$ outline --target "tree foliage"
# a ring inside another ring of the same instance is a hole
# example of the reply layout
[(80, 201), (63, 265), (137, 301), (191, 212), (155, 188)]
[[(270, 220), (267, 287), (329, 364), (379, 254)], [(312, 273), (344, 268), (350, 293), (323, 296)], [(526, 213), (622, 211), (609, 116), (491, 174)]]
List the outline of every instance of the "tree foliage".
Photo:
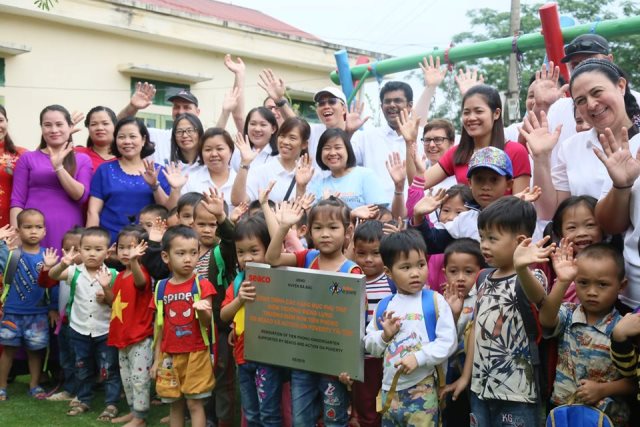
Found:
[(34, 5), (43, 10), (47, 10), (48, 11), (52, 8), (54, 4), (58, 2), (58, 0), (34, 0)]

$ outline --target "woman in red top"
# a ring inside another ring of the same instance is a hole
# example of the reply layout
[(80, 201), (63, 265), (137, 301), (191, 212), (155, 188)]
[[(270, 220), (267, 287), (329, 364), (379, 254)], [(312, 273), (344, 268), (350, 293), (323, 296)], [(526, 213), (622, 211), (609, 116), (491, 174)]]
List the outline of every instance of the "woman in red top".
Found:
[(0, 105), (0, 228), (9, 224), (10, 199), (13, 181), (13, 172), (17, 161), (21, 154), (27, 150), (23, 148), (15, 146), (8, 132), (8, 120), (6, 110), (4, 106)]
[(85, 126), (88, 130), (89, 134), (86, 145), (86, 147), (75, 147), (76, 152), (83, 153), (89, 156), (91, 160), (93, 173), (103, 163), (114, 160), (115, 156), (111, 152), (110, 148), (114, 138), (114, 130), (116, 122), (116, 115), (110, 108), (102, 106), (96, 106), (89, 111), (84, 122)]
[(529, 186), (531, 175), (531, 168), (527, 151), (523, 145), (513, 141), (505, 141), (501, 99), (497, 90), (490, 86), (484, 85), (477, 85), (468, 90), (463, 99), (462, 106), (462, 120), (463, 128), (459, 144), (449, 149), (440, 159), (437, 164), (427, 170), (425, 174), (425, 188), (428, 189), (441, 182), (448, 176), (455, 175), (458, 184), (468, 185), (467, 175), (468, 163), (473, 153), (483, 148), (491, 146), (504, 150), (512, 162), (514, 174), (513, 193), (519, 193)]

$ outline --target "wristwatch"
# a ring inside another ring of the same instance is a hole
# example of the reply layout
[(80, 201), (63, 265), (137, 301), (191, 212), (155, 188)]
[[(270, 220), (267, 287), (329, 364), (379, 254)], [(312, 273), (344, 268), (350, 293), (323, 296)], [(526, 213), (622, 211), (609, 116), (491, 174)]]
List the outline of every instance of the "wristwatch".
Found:
[(275, 102), (275, 105), (279, 108), (280, 108), (286, 105), (288, 102), (287, 98), (283, 98)]
[(240, 167), (242, 169), (244, 169), (248, 171), (250, 169), (250, 165), (249, 164), (245, 165), (244, 164), (240, 164), (239, 168)]

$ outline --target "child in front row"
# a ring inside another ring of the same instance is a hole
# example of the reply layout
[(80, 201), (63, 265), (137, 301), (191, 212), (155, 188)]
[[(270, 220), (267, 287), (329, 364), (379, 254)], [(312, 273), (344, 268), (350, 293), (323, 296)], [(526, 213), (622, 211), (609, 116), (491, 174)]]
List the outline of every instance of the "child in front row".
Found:
[[(195, 270), (199, 253), (198, 235), (188, 226), (179, 225), (167, 229), (162, 238), (162, 258), (172, 273), (172, 277), (165, 283), (163, 295), (157, 290), (158, 303), (154, 297), (150, 305), (151, 309), (162, 310), (155, 319), (162, 318), (162, 324), (156, 323), (156, 340), (154, 361), (150, 372), (152, 378), (157, 378), (156, 386), (158, 394), (164, 402), (171, 403), (170, 414), (170, 426), (184, 426), (184, 410), (183, 399), (185, 399), (190, 413), (192, 426), (203, 427), (207, 424), (202, 400), (209, 397), (214, 386), (213, 368), (210, 352), (206, 345), (202, 330), (210, 326), (212, 314), (212, 297), (216, 294), (213, 286), (206, 278), (196, 278)], [(198, 299), (193, 292), (198, 288)]]
[[(540, 323), (545, 330), (545, 336), (559, 337), (558, 357), (553, 392), (551, 400), (554, 405), (562, 405), (574, 401), (597, 407), (608, 415), (616, 427), (623, 427), (629, 418), (629, 408), (623, 397), (634, 392), (634, 382), (622, 376), (615, 367), (609, 356), (612, 331), (621, 318), (614, 306), (620, 292), (626, 285), (624, 262), (622, 255), (610, 245), (600, 243), (588, 246), (574, 260), (572, 244), (563, 241), (553, 257), (553, 264), (557, 277), (556, 284), (548, 295), (537, 283), (522, 281), (523, 288), (531, 300), (541, 302), (539, 317)], [(567, 289), (574, 281), (576, 285), (576, 291), (580, 304), (561, 303)]]
[[(392, 393), (391, 404), (382, 417), (382, 426), (408, 425), (438, 426), (438, 381), (435, 377), (436, 366), (446, 361), (456, 347), (455, 323), (449, 306), (442, 295), (431, 291), (435, 299), (436, 322), (434, 340), (430, 339), (427, 325), (428, 319), (424, 308), (423, 291), (427, 278), (426, 245), (416, 230), (406, 230), (385, 236), (381, 241), (380, 250), (385, 272), (396, 285), (397, 293), (390, 301), (381, 319), (372, 319), (367, 327), (367, 333), (364, 339), (365, 349), (374, 356), (383, 357), (382, 402), (386, 402)], [(393, 380), (398, 371), (400, 375), (396, 389), (392, 389)]]
[(70, 338), (76, 358), (76, 376), (79, 383), (77, 398), (79, 402), (67, 411), (67, 415), (76, 416), (89, 411), (93, 395), (93, 385), (94, 363), (98, 362), (98, 369), (105, 388), (105, 408), (98, 418), (100, 420), (109, 421), (118, 415), (117, 405), (120, 396), (121, 386), (118, 368), (118, 353), (116, 348), (106, 345), (111, 315), (111, 304), (113, 295), (109, 286), (102, 287), (97, 278), (98, 272), (106, 268), (104, 262), (107, 257), (111, 237), (108, 231), (100, 227), (89, 227), (84, 230), (80, 240), (79, 252), (82, 263), (75, 265), (75, 259), (77, 255), (76, 248), (72, 247), (70, 251), (63, 251), (63, 257), (56, 265), (57, 257), (47, 260), (50, 278), (54, 280), (65, 280), (70, 286), (69, 301), (67, 307), (70, 329)]

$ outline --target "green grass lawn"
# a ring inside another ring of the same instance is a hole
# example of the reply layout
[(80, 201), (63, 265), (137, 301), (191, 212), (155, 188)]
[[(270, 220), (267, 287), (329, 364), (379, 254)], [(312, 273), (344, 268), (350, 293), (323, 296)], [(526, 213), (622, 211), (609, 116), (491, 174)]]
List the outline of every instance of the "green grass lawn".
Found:
[[(28, 376), (19, 376), (13, 383), (9, 385), (7, 389), (9, 400), (0, 403), (0, 426), (6, 427), (55, 426), (105, 426), (110, 424), (95, 420), (104, 408), (104, 392), (96, 391), (90, 411), (72, 418), (66, 414), (68, 407), (68, 402), (52, 402), (33, 399), (28, 394)], [(169, 414), (169, 405), (152, 406), (147, 425), (154, 426), (160, 425), (159, 420)], [(119, 409), (122, 414), (128, 412), (125, 397), (120, 400)]]

